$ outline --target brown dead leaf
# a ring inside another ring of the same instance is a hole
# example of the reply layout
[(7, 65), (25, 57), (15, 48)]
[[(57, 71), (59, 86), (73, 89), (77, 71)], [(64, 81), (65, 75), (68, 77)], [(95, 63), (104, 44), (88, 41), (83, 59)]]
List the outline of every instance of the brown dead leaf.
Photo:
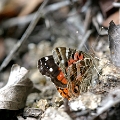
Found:
[(0, 11), (0, 20), (4, 20), (3, 19), (17, 16), (23, 7), (26, 3), (26, 1), (24, 0), (8, 0), (1, 6), (2, 8)]
[(105, 27), (108, 27), (111, 20), (112, 22), (112, 19), (117, 26), (119, 23), (119, 11), (118, 11), (108, 17), (107, 19), (103, 21), (102, 25)]
[(21, 11), (18, 16), (22, 16), (27, 15), (34, 11), (37, 6), (44, 1), (42, 0), (33, 0), (29, 2), (29, 0), (27, 3)]
[(31, 90), (33, 85), (31, 81), (27, 78), (28, 70), (23, 67), (20, 67), (20, 66), (16, 64), (12, 66), (11, 71), (8, 82), (4, 87), (0, 89), (0, 107), (1, 109), (16, 110), (20, 109), (24, 107), (26, 102), (26, 99)]
[(37, 7), (38, 6), (44, 1), (42, 0), (31, 0), (30, 2), (27, 0), (16, 0), (18, 1), (14, 0), (7, 0), (7, 2), (3, 2), (5, 3), (3, 5), (0, 1), (1, 8), (0, 9), (0, 21), (4, 19), (5, 19), (17, 16), (22, 16), (27, 15), (34, 11)]
[(117, 1), (116, 2), (119, 0), (99, 0), (99, 2), (100, 8), (104, 16), (104, 17), (108, 17), (109, 16), (117, 10), (113, 5), (113, 2)]

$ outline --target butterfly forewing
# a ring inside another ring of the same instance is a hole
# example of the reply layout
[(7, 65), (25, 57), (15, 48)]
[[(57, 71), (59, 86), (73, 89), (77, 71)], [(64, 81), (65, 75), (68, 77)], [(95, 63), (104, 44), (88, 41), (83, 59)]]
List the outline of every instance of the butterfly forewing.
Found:
[(51, 80), (55, 85), (60, 87), (64, 88), (68, 85), (62, 83), (62, 82), (57, 79), (58, 75), (62, 72), (61, 71), (57, 65), (55, 63), (52, 55), (44, 57), (39, 60), (38, 61), (38, 68), (41, 74), (44, 75), (45, 75), (51, 78)]

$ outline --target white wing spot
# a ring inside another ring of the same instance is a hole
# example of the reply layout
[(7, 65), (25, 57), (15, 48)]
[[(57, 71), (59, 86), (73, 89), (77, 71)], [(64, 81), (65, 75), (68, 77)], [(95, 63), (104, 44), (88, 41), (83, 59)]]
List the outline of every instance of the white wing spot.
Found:
[(69, 52), (69, 49), (66, 49), (66, 52)]
[(42, 70), (43, 69), (42, 65), (40, 69)]
[(68, 52), (66, 52), (66, 56), (68, 59)]
[(53, 70), (53, 68), (50, 68), (49, 71), (52, 72)]
[(46, 61), (50, 58), (47, 57), (45, 57), (45, 61)]
[(46, 65), (46, 64), (47, 63), (43, 64)]
[(68, 59), (69, 55), (70, 54), (68, 54), (70, 50), (68, 49), (66, 49), (66, 56)]

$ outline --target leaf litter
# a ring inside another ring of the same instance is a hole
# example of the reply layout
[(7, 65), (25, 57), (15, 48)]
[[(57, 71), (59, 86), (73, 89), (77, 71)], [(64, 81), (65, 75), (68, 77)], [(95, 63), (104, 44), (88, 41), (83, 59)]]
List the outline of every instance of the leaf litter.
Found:
[[(81, 3), (76, 0), (70, 1), (49, 1), (48, 4), (41, 6), (38, 13), (32, 10), (37, 6), (37, 3), (39, 7), (42, 1), (36, 0), (35, 4), (30, 8), (29, 3), (26, 4), (26, 8), (19, 11), (13, 12), (18, 14), (16, 17), (14, 13), (14, 18), (9, 18), (9, 14), (13, 15), (13, 13), (7, 14), (0, 14), (6, 16), (4, 21), (0, 18), (0, 23), (1, 27), (0, 30), (0, 34), (7, 43), (2, 43), (1, 52), (2, 57), (0, 59), (3, 62), (1, 66), (1, 74), (0, 72), (1, 79), (5, 82), (1, 82), (1, 86), (6, 85), (0, 89), (0, 108), (1, 106), (0, 114), (2, 115), (2, 119), (18, 119), (20, 120), (29, 119), (56, 120), (62, 119), (68, 120), (75, 119), (73, 120), (82, 119), (92, 120), (97, 119), (109, 119), (115, 116), (114, 119), (120, 119), (118, 112), (120, 108), (119, 105), (119, 88), (120, 84), (119, 63), (119, 26), (116, 25), (115, 20), (118, 21), (118, 18), (116, 14), (117, 9), (112, 6), (112, 2), (109, 2), (109, 9), (102, 9), (108, 7), (108, 2), (100, 0), (96, 5), (94, 1), (82, 1)], [(44, 77), (38, 72), (36, 63), (38, 59), (44, 56), (51, 54), (52, 49), (59, 46), (62, 46), (74, 48), (85, 51), (89, 52), (99, 58), (99, 63), (98, 69), (99, 77), (99, 83), (88, 89), (90, 91), (80, 96), (76, 99), (71, 101), (66, 101), (60, 96), (55, 87), (48, 77)], [(4, 32), (8, 38), (11, 37), (13, 42), (11, 50), (5, 51), (5, 44), (9, 44), (8, 40), (4, 38)], [(40, 18), (35, 17), (32, 23), (32, 25), (27, 28), (27, 23), (28, 25), (36, 13)], [(8, 82), (7, 81), (8, 74), (11, 66), (12, 66)], [(108, 27), (108, 23), (110, 23), (108, 33), (105, 27)], [(4, 55), (9, 59), (3, 61)], [(17, 110), (21, 110), (18, 115), (16, 112)], [(23, 16), (21, 15), (27, 13), (29, 15)], [(34, 13), (29, 14), (30, 10)], [(28, 8), (29, 12), (24, 10)], [(28, 32), (25, 33), (26, 27)], [(31, 70), (29, 73), (27, 69)], [(89, 50), (92, 49), (92, 53)], [(18, 62), (20, 66), (16, 64)], [(102, 5), (102, 1), (104, 4)]]

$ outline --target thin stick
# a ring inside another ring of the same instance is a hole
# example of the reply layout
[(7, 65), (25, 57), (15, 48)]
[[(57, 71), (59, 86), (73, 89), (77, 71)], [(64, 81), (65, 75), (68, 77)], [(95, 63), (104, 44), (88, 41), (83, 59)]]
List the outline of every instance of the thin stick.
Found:
[(92, 32), (92, 30), (90, 30), (86, 31), (86, 32), (83, 36), (82, 41), (78, 47), (79, 50), (81, 50), (81, 49), (84, 45), (86, 41), (87, 41), (89, 37)]
[(44, 14), (44, 10), (43, 9), (46, 5), (48, 2), (48, 0), (45, 0), (39, 8), (37, 12), (33, 18), (33, 19), (25, 32), (21, 38), (13, 48), (12, 51), (11, 50), (8, 56), (7, 56), (0, 67), (0, 71), (7, 66), (10, 61), (13, 57), (15, 53), (20, 47), (24, 42), (25, 44), (25, 42), (29, 36), (32, 32), (37, 23), (42, 15)]

